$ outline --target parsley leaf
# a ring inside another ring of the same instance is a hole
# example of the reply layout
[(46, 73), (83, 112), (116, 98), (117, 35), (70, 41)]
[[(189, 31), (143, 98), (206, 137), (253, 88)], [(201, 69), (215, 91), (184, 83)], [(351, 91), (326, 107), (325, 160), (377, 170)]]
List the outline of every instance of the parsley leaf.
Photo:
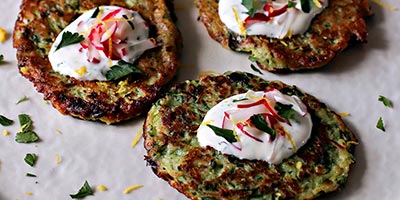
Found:
[(283, 104), (279, 102), (277, 102), (274, 108), (276, 109), (278, 115), (285, 119), (289, 120), (291, 119), (296, 120), (296, 111), (292, 109), (293, 105), (287, 104)]
[(105, 76), (107, 80), (117, 80), (128, 75), (133, 74), (141, 74), (142, 72), (139, 68), (130, 63), (129, 63), (122, 60), (118, 62), (118, 65), (115, 65), (110, 68), (112, 69), (108, 71)]
[(4, 55), (2, 54), (0, 54), (0, 63), (3, 62), (4, 58)]
[(37, 156), (37, 155), (33, 153), (30, 153), (26, 154), (26, 155), (24, 159), (25, 162), (32, 167), (36, 164)]
[(377, 128), (385, 132), (385, 127), (384, 122), (382, 118), (383, 117), (380, 117), (377, 122), (376, 127)]
[(0, 115), (0, 124), (4, 126), (9, 126), (13, 124), (13, 120), (9, 119), (6, 117), (2, 115)]
[(287, 8), (295, 7), (297, 4), (296, 2), (289, 0), (287, 5), (289, 6)]
[(232, 130), (220, 128), (209, 124), (207, 126), (213, 130), (215, 134), (224, 138), (229, 142), (231, 143), (236, 142), (237, 142), (237, 140), (235, 136), (233, 131)]
[(30, 143), (39, 141), (39, 138), (36, 133), (32, 130), (33, 128), (33, 123), (28, 114), (20, 114), (18, 117), (21, 128), (20, 133), (19, 131), (16, 135), (15, 141), (19, 143)]
[(250, 117), (251, 122), (256, 128), (269, 134), (270, 135), (272, 140), (274, 140), (276, 135), (275, 130), (271, 128), (267, 122), (266, 121), (265, 117), (261, 114), (256, 114)]
[(87, 196), (95, 194), (93, 192), (93, 191), (87, 181), (86, 180), (83, 186), (82, 186), (78, 192), (79, 193), (74, 194), (70, 194), (70, 197), (74, 199), (81, 199), (86, 197)]
[(98, 15), (100, 11), (99, 7), (97, 7), (94, 11), (91, 17), (92, 18), (96, 18)]
[(240, 99), (234, 99), (233, 101), (234, 103), (244, 101), (249, 99), (247, 98), (242, 98)]
[(242, 0), (242, 3), (241, 4), (248, 9), (248, 12), (245, 14), (247, 14), (251, 17), (254, 17), (254, 15), (256, 12), (255, 6), (254, 4), (254, 0)]
[(380, 101), (387, 107), (388, 107), (392, 108), (393, 106), (392, 101), (387, 98), (384, 96), (380, 95), (378, 99)]
[(301, 10), (302, 8), (303, 12), (308, 13), (310, 12), (313, 6), (314, 5), (313, 0), (300, 0), (301, 6)]
[(61, 48), (66, 46), (81, 42), (82, 41), (84, 40), (84, 36), (79, 34), (80, 33), (72, 33), (68, 31), (67, 31), (63, 33), (61, 41), (55, 50), (56, 51)]
[(252, 70), (256, 71), (257, 72), (262, 75), (264, 73), (260, 72), (262, 71), (258, 69), (255, 65), (251, 64), (250, 66)]

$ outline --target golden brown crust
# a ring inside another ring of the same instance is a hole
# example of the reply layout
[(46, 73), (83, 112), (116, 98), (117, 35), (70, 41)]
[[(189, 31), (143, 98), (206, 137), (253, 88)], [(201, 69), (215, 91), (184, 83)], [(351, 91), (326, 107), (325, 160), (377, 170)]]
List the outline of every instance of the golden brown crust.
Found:
[(199, 9), (199, 13), (200, 19), (206, 27), (210, 36), (225, 48), (229, 48), (233, 50), (247, 52), (251, 53), (252, 60), (258, 63), (260, 67), (266, 70), (275, 72), (290, 71), (294, 71), (304, 69), (311, 69), (321, 67), (328, 63), (339, 53), (355, 42), (366, 42), (367, 38), (367, 33), (366, 24), (364, 18), (372, 14), (369, 5), (368, 0), (333, 0), (329, 1), (329, 6), (319, 15), (314, 19), (308, 31), (302, 35), (297, 35), (290, 38), (279, 39), (269, 38), (265, 36), (250, 36), (246, 37), (240, 36), (234, 33), (227, 28), (218, 17), (218, 0), (196, 0), (196, 5)]
[[(159, 95), (161, 88), (173, 78), (177, 70), (179, 53), (182, 41), (180, 34), (173, 21), (174, 16), (170, 0), (161, 0), (129, 1), (129, 4), (124, 1), (108, 0), (98, 0), (94, 1), (84, 0), (80, 1), (28, 0), (23, 0), (20, 7), (21, 11), (16, 22), (14, 34), (14, 47), (17, 51), (18, 66), (22, 75), (31, 81), (39, 92), (43, 93), (45, 99), (50, 101), (54, 107), (64, 114), (88, 120), (98, 120), (109, 124), (129, 119), (144, 112)], [(47, 57), (50, 48), (58, 33), (84, 11), (101, 5), (116, 5), (138, 11), (150, 26), (150, 36), (156, 39), (160, 46), (154, 49), (146, 51), (134, 64), (144, 72), (140, 77), (129, 77), (122, 80), (113, 82), (107, 81), (81, 81), (58, 74), (53, 71)]]

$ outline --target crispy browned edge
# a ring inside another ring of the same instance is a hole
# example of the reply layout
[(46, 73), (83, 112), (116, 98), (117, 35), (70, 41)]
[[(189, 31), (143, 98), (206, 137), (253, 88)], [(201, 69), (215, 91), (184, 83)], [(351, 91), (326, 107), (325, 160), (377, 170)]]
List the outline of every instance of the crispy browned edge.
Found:
[[(194, 116), (194, 111), (183, 108), (183, 105), (170, 107), (161, 105), (160, 108), (161, 119), (164, 127), (162, 130), (169, 131), (168, 134), (158, 131), (156, 136), (148, 137), (146, 129), (153, 124), (148, 124), (147, 117), (143, 128), (144, 146), (147, 151), (146, 159), (149, 165), (157, 176), (167, 181), (170, 185), (189, 198), (198, 200), (202, 199), (191, 192), (198, 189), (198, 184), (204, 182), (201, 178), (206, 166), (213, 162), (213, 155), (214, 149), (210, 147), (204, 148), (197, 146), (192, 146), (187, 143), (187, 138), (182, 138), (183, 132), (191, 132), (184, 137), (196, 137), (196, 131), (199, 127), (188, 121), (198, 120)], [(347, 152), (354, 156), (355, 148), (358, 141), (356, 136), (346, 125), (342, 118), (313, 96), (302, 92), (295, 86), (291, 86), (279, 81), (271, 81), (255, 86), (254, 90), (261, 90), (271, 87), (279, 90), (283, 90), (287, 89), (295, 91), (295, 93), (305, 95), (300, 99), (309, 107), (311, 113), (317, 112), (320, 108), (330, 113), (338, 125), (338, 129), (347, 135), (344, 136), (352, 143), (346, 143), (347, 145), (343, 146), (332, 140), (325, 133), (328, 125), (313, 119), (315, 129), (312, 138), (313, 142), (309, 143), (308, 147), (304, 147), (297, 153), (300, 158), (304, 160), (302, 173), (298, 176), (305, 178), (307, 177), (306, 171), (308, 172), (315, 171), (315, 175), (322, 175), (324, 170), (321, 166), (314, 166), (308, 162), (312, 163), (324, 156), (325, 148), (330, 145)], [(252, 172), (250, 173), (240, 168), (232, 171), (225, 171), (208, 184), (217, 184), (219, 187), (218, 192), (214, 194), (207, 194), (217, 199), (237, 199), (238, 196), (243, 198), (247, 191), (230, 190), (219, 185), (221, 181), (232, 183), (245, 181), (245, 183), (259, 185), (260, 192), (271, 193), (271, 187), (278, 187), (281, 195), (279, 199), (292, 199), (297, 196), (301, 189), (294, 179), (289, 179), (281, 183), (283, 174), (275, 171), (280, 167), (269, 169), (268, 164), (262, 161), (254, 161), (237, 159), (228, 155), (229, 165), (247, 165), (253, 168)], [(174, 90), (173, 94), (180, 93), (190, 96), (194, 95), (198, 97), (198, 104), (208, 104), (203, 98), (208, 95), (206, 91), (213, 90), (218, 90), (218, 94), (223, 95), (219, 98), (224, 98), (231, 92), (232, 82), (243, 77), (241, 73), (235, 72), (227, 75), (202, 77), (199, 82), (193, 85), (187, 82), (181, 83), (174, 86), (171, 90)], [(189, 151), (185, 158), (178, 168), (189, 177), (193, 178), (192, 182), (184, 183), (178, 181), (176, 175), (165, 170), (158, 160), (153, 159), (153, 156), (162, 153), (169, 146), (180, 148), (189, 148)], [(260, 183), (252, 182), (247, 177), (255, 177), (258, 173), (267, 175), (268, 177)], [(333, 184), (332, 189), (329, 193), (342, 189), (345, 183), (328, 183), (323, 183), (327, 188), (327, 184)], [(211, 87), (208, 83), (226, 87)], [(354, 159), (348, 167), (349, 172), (354, 163)], [(181, 116), (183, 120), (176, 120), (176, 116)], [(322, 194), (315, 194), (311, 199), (319, 196)], [(343, 174), (346, 181), (348, 174)], [(307, 148), (315, 148), (312, 152)]]
[[(20, 12), (15, 25), (14, 36), (14, 46), (17, 50), (18, 67), (22, 75), (33, 83), (37, 91), (44, 94), (44, 99), (50, 101), (54, 107), (63, 114), (72, 116), (87, 120), (92, 120), (101, 121), (109, 124), (126, 120), (139, 115), (146, 111), (152, 103), (158, 98), (162, 89), (177, 74), (179, 54), (182, 43), (182, 39), (179, 31), (174, 23), (176, 19), (173, 9), (173, 0), (152, 0), (142, 1), (147, 6), (134, 6), (130, 8), (139, 12), (148, 23), (155, 29), (153, 35), (161, 45), (155, 49), (146, 51), (135, 63), (145, 74), (138, 80), (130, 81), (130, 87), (144, 91), (146, 95), (138, 99), (130, 98), (128, 102), (121, 98), (114, 102), (110, 103), (108, 101), (110, 92), (115, 94), (118, 89), (118, 82), (109, 82), (109, 87), (105, 90), (98, 87), (95, 81), (80, 81), (73, 78), (61, 78), (52, 74), (51, 66), (47, 58), (47, 54), (41, 54), (30, 38), (33, 34), (40, 33), (54, 40), (58, 33), (52, 32), (48, 27), (48, 17), (55, 15), (61, 16), (63, 20), (70, 22), (79, 15), (75, 11), (70, 8), (64, 7), (63, 13), (49, 10), (48, 5), (61, 3), (66, 4), (62, 1), (44, 0), (23, 0), (20, 7)], [(126, 2), (115, 0), (80, 0), (80, 10), (88, 10), (100, 5), (115, 5), (127, 7)], [(87, 93), (87, 98), (85, 99), (76, 96), (68, 95), (68, 88), (75, 87), (83, 88)], [(156, 76), (159, 72), (157, 81), (153, 84), (146, 83), (152, 76)], [(23, 21), (25, 19), (35, 19), (26, 26)], [(29, 71), (29, 74), (22, 73), (21, 68), (24, 67)], [(34, 12), (41, 14), (41, 19), (34, 16)], [(49, 12), (51, 16), (45, 17)], [(17, 33), (21, 34), (19, 38)]]
[[(199, 18), (205, 26), (210, 36), (225, 48), (229, 48), (236, 51), (248, 52), (261, 51), (257, 54), (263, 54), (266, 58), (258, 58), (256, 62), (263, 69), (273, 72), (285, 72), (317, 68), (324, 66), (330, 62), (336, 55), (355, 43), (362, 43), (367, 42), (367, 31), (365, 19), (368, 16), (372, 15), (372, 13), (368, 0), (329, 0), (329, 6), (323, 12), (314, 19), (309, 29), (305, 34), (292, 36), (291, 38), (277, 39), (264, 36), (254, 36), (242, 37), (230, 31), (222, 22), (218, 16), (218, 0), (195, 0), (196, 5), (199, 9)], [(326, 22), (332, 24), (331, 28), (323, 27)], [(259, 61), (262, 59), (270, 59), (270, 63)]]

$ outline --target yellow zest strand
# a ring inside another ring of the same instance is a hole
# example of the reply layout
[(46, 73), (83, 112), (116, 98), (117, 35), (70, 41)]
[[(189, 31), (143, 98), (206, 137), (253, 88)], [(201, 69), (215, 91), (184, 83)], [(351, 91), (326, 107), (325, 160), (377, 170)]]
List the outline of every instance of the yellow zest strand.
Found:
[(9, 131), (7, 130), (3, 130), (3, 134), (4, 136), (8, 136), (9, 135)]
[(62, 131), (58, 130), (55, 131), (55, 132), (60, 135), (62, 135)]
[(74, 70), (78, 75), (82, 77), (87, 71), (87, 68), (84, 66), (83, 66), (78, 69)]
[(25, 194), (29, 196), (33, 195), (33, 193), (31, 192), (25, 192)]
[(287, 33), (287, 36), (290, 40), (292, 37), (293, 33), (292, 29), (289, 29)]
[(394, 6), (392, 6), (383, 2), (379, 0), (371, 0), (371, 1), (380, 6), (387, 9), (392, 10), (398, 10), (398, 8)]
[(288, 45), (285, 41), (281, 40), (280, 39), (280, 43), (284, 45), (286, 48)]
[(298, 161), (296, 164), (296, 167), (299, 171), (302, 167), (302, 162)]
[(239, 19), (239, 15), (237, 9), (234, 7), (232, 7), (232, 10), (234, 14), (235, 18), (236, 21), (239, 26), (240, 31), (242, 35), (246, 36), (246, 31), (243, 25), (243, 22)]
[(133, 185), (127, 188), (123, 191), (124, 194), (128, 194), (135, 190), (140, 188), (144, 186), (140, 184), (135, 184), (137, 185)]
[(355, 141), (350, 141), (346, 142), (346, 145), (352, 145), (350, 144), (358, 145), (359, 143)]
[(213, 122), (215, 121), (213, 120), (209, 120), (204, 122), (200, 125), (203, 126), (205, 126), (212, 123)]
[(143, 131), (142, 127), (137, 133), (133, 140), (131, 144), (131, 148), (134, 148), (136, 146), (140, 139), (142, 135)]
[(350, 113), (348, 112), (342, 112), (338, 114), (342, 117), (345, 117), (350, 116)]
[(290, 133), (285, 130), (285, 134), (287, 135), (288, 139), (290, 142), (293, 148), (293, 152), (296, 153), (297, 152), (297, 148), (295, 143)]
[(318, 1), (320, 0), (313, 0), (314, 5), (316, 5), (316, 7), (321, 8), (322, 8), (322, 6), (320, 2)]
[(102, 185), (98, 185), (97, 188), (98, 190), (103, 192), (108, 190), (108, 188), (106, 186)]
[(61, 162), (61, 158), (59, 154), (56, 154), (56, 164), (60, 164)]
[(0, 43), (2, 43), (6, 41), (7, 37), (7, 33), (1, 26), (0, 29)]

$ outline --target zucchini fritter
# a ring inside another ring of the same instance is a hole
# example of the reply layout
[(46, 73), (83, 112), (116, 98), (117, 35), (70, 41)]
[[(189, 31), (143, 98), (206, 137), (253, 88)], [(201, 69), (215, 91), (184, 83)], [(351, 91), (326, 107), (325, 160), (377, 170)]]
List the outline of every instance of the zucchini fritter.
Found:
[[(146, 161), (156, 175), (165, 180), (173, 187), (192, 199), (311, 199), (330, 192), (340, 189), (346, 181), (351, 165), (354, 161), (353, 152), (357, 140), (353, 134), (346, 126), (340, 117), (311, 95), (301, 92), (296, 86), (290, 86), (278, 81), (267, 81), (251, 74), (240, 72), (228, 72), (223, 75), (203, 77), (199, 80), (189, 80), (175, 86), (153, 105), (149, 112), (144, 125), (144, 145), (147, 151)], [(228, 97), (251, 90), (258, 91), (266, 90), (274, 88), (285, 94), (298, 96), (307, 107), (311, 115), (314, 126), (309, 141), (293, 155), (279, 164), (270, 164), (264, 161), (248, 160), (242, 160), (230, 155), (225, 155), (210, 147), (204, 148), (200, 147), (196, 136), (198, 128), (208, 110), (219, 102)]]
[[(22, 75), (31, 81), (39, 92), (44, 94), (44, 98), (50, 101), (54, 107), (64, 114), (88, 120), (98, 120), (109, 124), (129, 119), (142, 113), (148, 109), (151, 103), (155, 101), (163, 87), (174, 77), (178, 67), (178, 56), (181, 46), (181, 36), (174, 23), (175, 17), (171, 0), (98, 0), (94, 1), (84, 0), (63, 0), (59, 1), (47, 0), (23, 0), (15, 27), (14, 36), (14, 46), (17, 50), (18, 67)], [(114, 5), (138, 11), (150, 26), (150, 37), (155, 38), (159, 46), (144, 53), (134, 64), (144, 72), (141, 76), (129, 76), (118, 81), (82, 81), (54, 72), (50, 64), (47, 56), (52, 44), (59, 33), (83, 12), (101, 5)]]
[(285, 72), (317, 68), (321, 67), (327, 64), (339, 53), (353, 43), (362, 42), (367, 42), (367, 32), (365, 18), (372, 14), (369, 5), (368, 0), (330, 0), (327, 8), (314, 18), (308, 30), (303, 35), (295, 35), (289, 38), (279, 39), (262, 36), (251, 36), (243, 37), (229, 30), (222, 22), (218, 16), (218, 0), (195, 0), (196, 5), (199, 9), (199, 17), (207, 29), (210, 36), (225, 48), (229, 48), (235, 51), (246, 52), (251, 53), (250, 60), (256, 62), (262, 69), (274, 72)]

